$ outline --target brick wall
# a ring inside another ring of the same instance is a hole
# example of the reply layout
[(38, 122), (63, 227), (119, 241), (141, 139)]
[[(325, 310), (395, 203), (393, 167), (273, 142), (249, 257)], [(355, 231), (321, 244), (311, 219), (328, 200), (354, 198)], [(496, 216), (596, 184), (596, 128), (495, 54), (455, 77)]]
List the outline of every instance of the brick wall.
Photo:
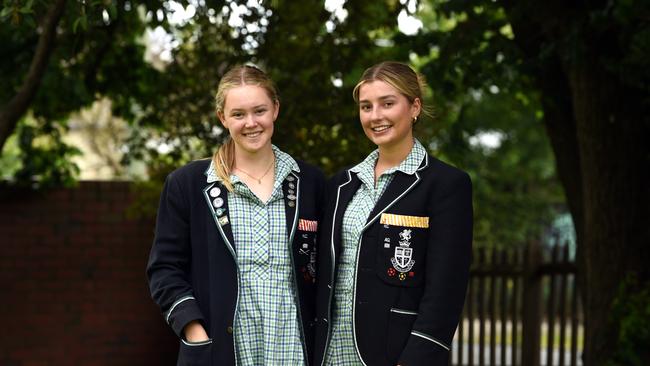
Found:
[(174, 365), (178, 344), (150, 298), (144, 271), (153, 236), (154, 220), (129, 220), (124, 213), (132, 199), (128, 183), (114, 182), (82, 182), (79, 187), (40, 193), (3, 188), (0, 194), (0, 332), (0, 366), (83, 365)]

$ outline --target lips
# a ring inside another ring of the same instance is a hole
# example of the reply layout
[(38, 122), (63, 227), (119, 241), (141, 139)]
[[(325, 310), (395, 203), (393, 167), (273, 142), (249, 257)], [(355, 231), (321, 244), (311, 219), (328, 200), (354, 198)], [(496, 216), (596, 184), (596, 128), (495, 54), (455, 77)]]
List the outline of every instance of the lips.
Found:
[(393, 126), (389, 125), (382, 125), (380, 126), (373, 127), (370, 129), (374, 132), (378, 133), (383, 132), (387, 130)]
[(253, 132), (243, 133), (244, 136), (250, 138), (254, 138), (260, 136), (262, 133), (262, 131), (257, 131)]

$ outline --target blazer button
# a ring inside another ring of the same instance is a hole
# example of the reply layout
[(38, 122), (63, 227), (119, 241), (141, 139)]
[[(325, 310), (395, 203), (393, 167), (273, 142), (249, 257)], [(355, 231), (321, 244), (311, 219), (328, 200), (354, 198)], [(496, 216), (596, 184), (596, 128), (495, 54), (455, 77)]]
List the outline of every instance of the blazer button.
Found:
[(232, 326), (228, 326), (226, 330), (228, 334), (232, 334), (233, 332), (233, 328)]

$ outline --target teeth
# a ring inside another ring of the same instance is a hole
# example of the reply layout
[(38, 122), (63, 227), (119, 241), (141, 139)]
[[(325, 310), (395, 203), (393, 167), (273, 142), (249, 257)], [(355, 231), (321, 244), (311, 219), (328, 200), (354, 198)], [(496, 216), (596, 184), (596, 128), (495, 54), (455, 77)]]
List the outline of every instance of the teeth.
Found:
[(260, 136), (261, 132), (252, 132), (254, 133), (250, 133), (244, 134), (244, 136), (253, 138), (254, 137)]
[(392, 126), (379, 126), (371, 129), (375, 132), (381, 132), (386, 130)]

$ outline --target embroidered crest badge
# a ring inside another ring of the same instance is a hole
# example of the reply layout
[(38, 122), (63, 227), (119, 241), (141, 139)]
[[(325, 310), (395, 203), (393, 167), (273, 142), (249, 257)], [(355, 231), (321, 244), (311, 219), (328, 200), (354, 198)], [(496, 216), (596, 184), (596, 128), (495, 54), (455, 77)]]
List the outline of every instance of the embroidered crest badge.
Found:
[(391, 259), (391, 263), (396, 270), (401, 273), (405, 273), (410, 271), (415, 263), (416, 262), (412, 259), (413, 253), (413, 248), (410, 248), (411, 242), (411, 229), (406, 229), (399, 233), (400, 238), (399, 245), (395, 247), (394, 255)]

